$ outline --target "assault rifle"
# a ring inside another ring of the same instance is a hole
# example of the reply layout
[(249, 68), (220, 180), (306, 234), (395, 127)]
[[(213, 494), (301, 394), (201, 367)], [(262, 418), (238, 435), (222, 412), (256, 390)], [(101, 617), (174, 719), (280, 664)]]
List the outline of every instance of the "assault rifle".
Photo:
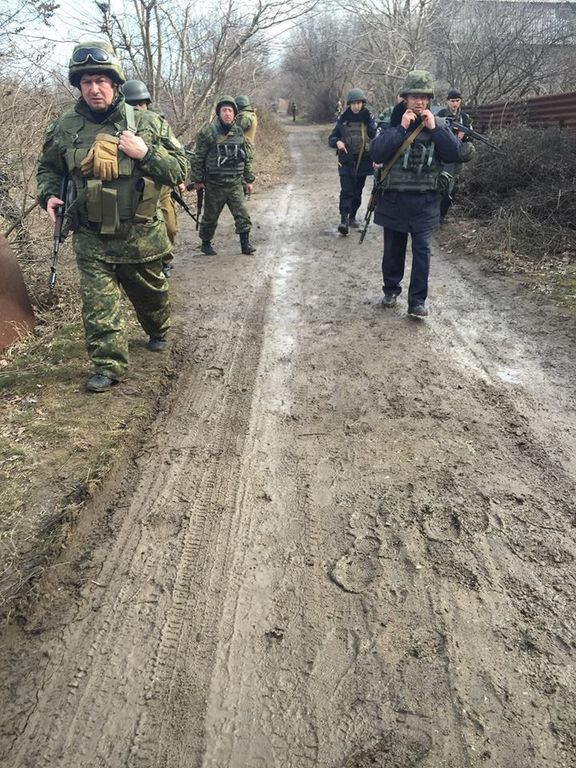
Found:
[(192, 218), (196, 223), (198, 229), (198, 220), (197, 215), (194, 214), (183, 199), (176, 188), (171, 190), (171, 198)]
[(452, 129), (456, 132), (462, 132), (469, 138), (480, 141), (498, 152), (504, 152), (501, 148), (491, 142), (486, 138), (474, 130), (470, 127), (463, 124), (450, 117), (446, 117), (445, 119), (451, 129)]
[(362, 244), (366, 235), (372, 216), (376, 208), (383, 189), (383, 184), (384, 180), (379, 180), (379, 171), (375, 175), (373, 187), (370, 196), (364, 219), (365, 223), (360, 235), (359, 244)]
[[(199, 228), (201, 214), (202, 212), (204, 196), (204, 188), (202, 188), (197, 190), (197, 203), (196, 222), (196, 226), (195, 228), (197, 232)], [(191, 191), (195, 189), (195, 183), (191, 183), (186, 186), (187, 191)]]
[(65, 202), (58, 206), (55, 213), (55, 221), (53, 233), (53, 245), (52, 256), (50, 265), (49, 286), (51, 290), (55, 287), (57, 276), (57, 264), (59, 255), (60, 245), (65, 239), (68, 233), (68, 228), (64, 226), (65, 222), (67, 208), (74, 198), (75, 190), (74, 184), (67, 174), (63, 177), (60, 193), (60, 199)]

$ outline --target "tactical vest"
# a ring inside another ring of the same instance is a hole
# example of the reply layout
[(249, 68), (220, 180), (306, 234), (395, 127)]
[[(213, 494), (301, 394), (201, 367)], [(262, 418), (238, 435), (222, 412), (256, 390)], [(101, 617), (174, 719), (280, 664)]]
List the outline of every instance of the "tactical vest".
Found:
[(246, 156), (244, 134), (238, 126), (232, 125), (229, 131), (224, 136), (219, 132), (218, 127), (215, 123), (212, 127), (213, 135), (213, 141), (206, 158), (206, 177), (230, 179), (242, 176), (244, 172)]
[(100, 234), (112, 236), (117, 233), (122, 222), (147, 223), (155, 217), (162, 185), (142, 173), (139, 164), (122, 152), (118, 151), (119, 178), (107, 181), (84, 176), (81, 170), (81, 163), (88, 153), (98, 132), (114, 135), (126, 129), (136, 132), (136, 111), (129, 105), (125, 103), (125, 119), (110, 123), (96, 124), (76, 112), (65, 113), (59, 121), (59, 127), (64, 134), (65, 159), (68, 170), (74, 181), (77, 195), (74, 229), (83, 225)]
[(243, 131), (246, 141), (247, 141), (254, 146), (255, 142), (255, 138), (258, 122), (256, 113), (252, 110), (243, 110), (236, 119)]
[(353, 122), (344, 122), (341, 124), (345, 143), (349, 152), (355, 156), (357, 156), (362, 152), (366, 152), (367, 140), (367, 131), (365, 123), (362, 121), (355, 121)]
[(383, 188), (387, 190), (391, 190), (422, 193), (430, 191), (441, 191), (440, 176), (442, 169), (442, 164), (435, 158), (435, 144), (430, 134), (421, 133), (395, 163), (385, 178)]

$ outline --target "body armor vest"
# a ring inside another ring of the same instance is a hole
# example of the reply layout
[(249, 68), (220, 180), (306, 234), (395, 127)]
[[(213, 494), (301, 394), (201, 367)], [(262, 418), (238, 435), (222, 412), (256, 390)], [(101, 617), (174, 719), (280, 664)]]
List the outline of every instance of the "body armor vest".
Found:
[(365, 152), (367, 147), (367, 131), (365, 123), (362, 121), (356, 121), (352, 122), (342, 122), (342, 129), (345, 143), (350, 153), (357, 157), (361, 152)]
[(256, 113), (252, 110), (242, 110), (236, 119), (243, 131), (246, 140), (254, 146), (255, 142), (255, 138), (258, 122)]
[(391, 190), (421, 193), (431, 191), (440, 191), (440, 175), (442, 171), (442, 164), (435, 158), (435, 144), (430, 134), (421, 133), (395, 163), (385, 178), (384, 183), (384, 189)]
[(246, 155), (245, 148), (245, 138), (241, 129), (233, 124), (228, 132), (224, 135), (219, 132), (217, 124), (213, 126), (213, 134), (214, 140), (206, 158), (206, 177), (217, 177), (225, 179), (235, 178), (243, 175), (245, 166)]
[[(75, 208), (72, 223), (73, 230), (83, 225), (102, 235), (113, 235), (117, 233), (121, 222), (145, 223), (151, 221), (156, 215), (162, 185), (143, 174), (138, 164), (122, 152), (118, 151), (119, 178), (107, 181), (84, 176), (81, 170), (81, 163), (88, 153), (97, 133), (108, 133), (112, 135), (126, 129), (136, 131), (135, 110), (129, 105), (125, 105), (125, 119), (113, 123), (105, 122), (101, 124), (94, 123), (75, 112), (66, 113), (59, 121), (59, 126), (65, 135), (65, 160), (76, 189), (76, 201), (71, 205)], [(142, 136), (146, 142), (145, 132)]]

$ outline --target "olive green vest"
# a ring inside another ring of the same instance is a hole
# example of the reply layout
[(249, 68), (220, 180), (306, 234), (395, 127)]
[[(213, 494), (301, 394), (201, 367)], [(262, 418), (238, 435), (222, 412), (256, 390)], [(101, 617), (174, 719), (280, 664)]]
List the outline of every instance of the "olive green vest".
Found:
[(117, 233), (121, 222), (145, 223), (151, 221), (156, 214), (162, 185), (143, 175), (138, 163), (119, 150), (119, 178), (108, 181), (84, 176), (81, 170), (81, 163), (88, 153), (98, 132), (114, 135), (126, 129), (136, 132), (136, 112), (130, 105), (125, 104), (125, 121), (98, 124), (88, 120), (76, 112), (70, 112), (63, 115), (59, 121), (59, 127), (64, 134), (65, 158), (68, 170), (74, 181), (77, 199), (74, 213), (77, 225), (86, 226), (102, 235), (113, 235)]
[(394, 164), (384, 180), (383, 188), (389, 190), (423, 193), (430, 191), (440, 191), (439, 181), (443, 166), (435, 157), (435, 144), (430, 134), (424, 133), (420, 134)]
[(367, 148), (367, 132), (365, 123), (362, 121), (357, 121), (353, 122), (342, 122), (342, 129), (345, 143), (349, 152), (355, 156), (359, 155), (361, 152), (365, 152)]
[(206, 177), (230, 179), (242, 176), (244, 172), (246, 156), (245, 145), (245, 139), (242, 129), (233, 123), (227, 134), (220, 134), (217, 124), (212, 124), (213, 141), (206, 158)]

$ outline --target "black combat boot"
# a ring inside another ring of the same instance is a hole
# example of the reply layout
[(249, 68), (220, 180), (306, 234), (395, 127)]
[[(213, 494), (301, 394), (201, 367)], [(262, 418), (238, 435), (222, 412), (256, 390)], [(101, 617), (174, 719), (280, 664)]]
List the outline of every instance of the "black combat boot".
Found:
[(250, 255), (254, 253), (257, 249), (249, 242), (249, 232), (244, 232), (239, 235), (240, 239), (241, 249), (242, 254)]
[(161, 352), (165, 350), (167, 346), (167, 339), (163, 334), (158, 336), (150, 336), (149, 340), (146, 346), (149, 351), (157, 352)]
[(206, 241), (202, 241), (201, 250), (203, 254), (208, 255), (217, 255), (216, 251), (213, 247), (210, 240)]
[(349, 218), (348, 214), (341, 214), (341, 222), (338, 228), (339, 233), (343, 235), (347, 235), (349, 231)]

